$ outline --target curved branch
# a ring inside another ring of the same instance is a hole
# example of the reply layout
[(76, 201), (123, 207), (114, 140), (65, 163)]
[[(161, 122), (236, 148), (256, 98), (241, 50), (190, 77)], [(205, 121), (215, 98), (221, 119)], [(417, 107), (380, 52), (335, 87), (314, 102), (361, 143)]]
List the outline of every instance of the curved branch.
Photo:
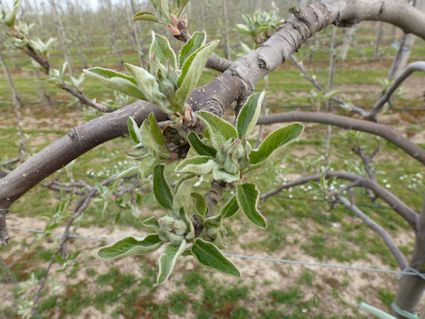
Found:
[(365, 0), (354, 0), (348, 1), (344, 0), (340, 0), (336, 6), (342, 8), (339, 12), (339, 17), (336, 22), (336, 25), (346, 27), (364, 21), (380, 21), (392, 24), (400, 28), (406, 33), (412, 33), (425, 40), (425, 13), (417, 9), (411, 5), (403, 1), (397, 0), (381, 0), (377, 1)]
[(425, 64), (424, 60), (419, 62), (410, 63), (406, 68), (397, 78), (385, 92), (378, 102), (375, 104), (370, 112), (366, 117), (367, 119), (372, 120), (376, 120), (377, 114), (381, 111), (384, 106), (389, 100), (393, 94), (397, 89), (410, 75), (416, 71), (420, 71), (425, 72)]
[(382, 238), (387, 247), (393, 255), (397, 261), (400, 269), (404, 270), (408, 267), (408, 263), (406, 258), (404, 254), (400, 250), (395, 243), (388, 232), (381, 226), (373, 220), (362, 211), (353, 203), (346, 198), (338, 195), (338, 199), (347, 209), (351, 211), (357, 216), (361, 219), (374, 231)]
[(260, 198), (264, 201), (270, 197), (278, 194), (286, 189), (313, 181), (319, 181), (323, 178), (329, 179), (332, 178), (344, 179), (356, 183), (354, 187), (361, 187), (372, 190), (375, 194), (383, 200), (407, 222), (408, 222), (413, 229), (416, 230), (418, 226), (418, 214), (404, 203), (392, 193), (375, 182), (361, 176), (345, 172), (331, 171), (322, 174), (318, 174), (301, 178), (283, 185), (272, 191), (263, 194)]
[(395, 145), (413, 158), (425, 165), (425, 150), (410, 141), (395, 131), (386, 126), (368, 121), (349, 118), (348, 117), (324, 113), (318, 112), (307, 112), (293, 111), (295, 112), (281, 113), (259, 117), (258, 125), (297, 121), (302, 122), (317, 123), (331, 125), (347, 129), (365, 132), (371, 134), (379, 136), (385, 139), (389, 142)]

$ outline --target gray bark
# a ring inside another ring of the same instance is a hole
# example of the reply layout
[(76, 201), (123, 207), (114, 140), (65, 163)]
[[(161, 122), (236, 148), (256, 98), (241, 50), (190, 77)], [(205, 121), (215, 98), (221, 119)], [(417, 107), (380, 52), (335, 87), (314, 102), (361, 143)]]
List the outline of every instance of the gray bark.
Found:
[[(395, 300), (395, 304), (402, 309), (411, 313), (414, 313), (419, 302), (425, 290), (425, 279), (415, 276), (403, 276), (400, 280), (397, 294)], [(410, 267), (422, 273), (425, 273), (425, 200), (424, 202), (419, 222), (418, 230), (416, 232), (415, 248), (413, 254), (410, 264)], [(398, 318), (405, 318), (399, 315)]]

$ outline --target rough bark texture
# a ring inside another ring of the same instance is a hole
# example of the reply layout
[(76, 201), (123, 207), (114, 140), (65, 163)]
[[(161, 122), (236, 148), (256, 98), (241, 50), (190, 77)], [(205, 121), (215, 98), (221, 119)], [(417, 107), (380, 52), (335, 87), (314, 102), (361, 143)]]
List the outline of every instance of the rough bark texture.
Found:
[(127, 135), (127, 121), (129, 116), (133, 116), (138, 123), (142, 123), (144, 119), (148, 116), (150, 112), (155, 112), (159, 121), (166, 120), (167, 117), (159, 112), (155, 106), (148, 103), (138, 102), (125, 108), (98, 118), (72, 129), (69, 133), (30, 158), (0, 181), (0, 209), (8, 209), (11, 203), (12, 203), (35, 185), (54, 172), (60, 169), (79, 156), (99, 145), (114, 138)]

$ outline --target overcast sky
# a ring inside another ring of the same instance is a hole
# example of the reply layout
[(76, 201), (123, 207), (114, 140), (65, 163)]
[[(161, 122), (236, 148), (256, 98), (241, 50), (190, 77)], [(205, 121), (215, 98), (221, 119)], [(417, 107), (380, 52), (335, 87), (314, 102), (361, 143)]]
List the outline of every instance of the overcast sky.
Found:
[[(88, 4), (94, 9), (97, 8), (99, 2), (103, 0), (77, 0)], [(15, 0), (4, 0), (1, 2), (5, 3), (10, 6), (14, 1)], [(34, 2), (32, 1), (36, 1), (39, 3), (46, 2), (49, 0), (30, 0), (30, 3)], [(113, 3), (118, 3), (125, 0), (112, 0)]]

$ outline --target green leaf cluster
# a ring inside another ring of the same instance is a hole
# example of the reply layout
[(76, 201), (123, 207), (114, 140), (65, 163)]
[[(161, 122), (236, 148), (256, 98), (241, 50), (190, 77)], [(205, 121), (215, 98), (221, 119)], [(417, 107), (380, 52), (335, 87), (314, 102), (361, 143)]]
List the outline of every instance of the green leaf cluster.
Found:
[(1, 10), (0, 13), (0, 21), (6, 25), (7, 27), (12, 28), (15, 26), (16, 20), (17, 15), (22, 1), (20, 0), (15, 0), (13, 4), (12, 8), (10, 12), (6, 12), (5, 10)]
[(271, 156), (275, 151), (296, 138), (303, 132), (303, 125), (296, 123), (280, 128), (269, 135), (257, 149), (254, 150), (248, 139), (254, 128), (258, 120), (261, 110), (261, 106), (265, 93), (262, 92), (251, 95), (241, 109), (236, 120), (236, 126), (211, 113), (203, 111), (196, 113), (205, 126), (205, 136), (204, 138), (193, 132), (189, 134), (188, 141), (197, 154), (195, 157), (188, 158), (180, 163), (176, 168), (176, 172), (183, 174), (202, 175), (211, 174), (216, 181), (227, 183), (234, 183), (240, 181), (241, 175), (256, 167)]
[[(178, 178), (173, 189), (164, 176), (165, 165), (157, 165), (153, 171), (153, 192), (157, 201), (167, 212), (163, 217), (151, 217), (143, 223), (153, 232), (141, 240), (128, 238), (100, 251), (99, 256), (106, 258), (113, 258), (149, 251), (164, 246), (159, 262), (159, 271), (157, 283), (161, 284), (169, 278), (179, 256), (192, 255), (203, 265), (230, 275), (239, 276), (239, 271), (224, 255), (218, 247), (222, 246), (222, 239), (226, 232), (223, 224), (225, 220), (232, 217), (240, 211), (256, 226), (263, 229), (267, 228), (267, 222), (259, 208), (260, 192), (255, 184), (244, 183), (242, 179), (244, 174), (257, 167), (271, 156), (276, 151), (299, 136), (303, 130), (303, 126), (297, 123), (283, 127), (269, 134), (257, 149), (253, 149), (248, 139), (253, 131), (258, 120), (265, 93), (259, 92), (250, 96), (242, 107), (234, 125), (211, 113), (201, 111), (196, 114), (206, 129), (202, 135), (192, 131), (188, 136), (188, 141), (193, 151), (193, 156), (186, 158), (177, 165), (174, 170)], [(128, 125), (131, 138), (138, 144), (149, 150), (150, 154), (158, 159), (167, 157), (164, 137), (155, 119), (152, 113), (139, 129), (134, 119), (130, 118)], [(225, 204), (211, 206), (207, 196), (193, 191), (193, 178), (210, 176), (215, 182), (220, 182), (233, 187), (235, 191)], [(184, 56), (192, 56), (188, 47), (177, 57), (165, 54), (166, 50), (161, 49), (162, 54), (161, 60), (174, 64), (182, 63)]]
[(130, 138), (135, 142), (136, 146), (140, 151), (137, 155), (138, 159), (143, 158), (153, 159), (154, 163), (160, 162), (170, 158), (170, 153), (166, 145), (166, 141), (164, 136), (159, 126), (153, 113), (150, 113), (147, 119), (142, 123), (141, 127), (139, 127), (136, 121), (131, 117), (129, 117), (128, 122), (128, 130)]
[[(212, 233), (219, 232), (217, 220), (206, 216), (206, 207), (200, 194), (195, 193), (191, 194), (198, 202), (196, 210), (190, 219), (184, 208), (176, 206), (173, 192), (165, 178), (163, 164), (154, 168), (154, 193), (158, 203), (169, 213), (159, 218), (151, 217), (145, 221), (144, 225), (154, 232), (142, 238), (127, 237), (109, 246), (101, 248), (97, 255), (104, 259), (111, 259), (143, 254), (157, 249), (164, 245), (163, 250), (159, 259), (159, 269), (157, 280), (158, 285), (164, 283), (170, 276), (179, 256), (186, 255), (192, 255), (203, 265), (230, 275), (239, 276), (239, 271), (223, 254), (211, 239)], [(223, 208), (227, 218), (234, 215), (238, 208), (233, 200)], [(202, 229), (202, 233), (196, 237), (195, 226)]]
[(178, 57), (175, 53), (166, 37), (152, 32), (152, 41), (149, 52), (149, 65), (148, 69), (129, 64), (123, 64), (130, 75), (107, 69), (96, 67), (85, 70), (86, 75), (97, 80), (109, 88), (135, 98), (148, 101), (159, 106), (162, 111), (170, 115), (176, 116), (180, 116), (185, 113), (186, 103), (190, 93), (197, 85), (200, 79), (206, 63), (218, 44), (218, 40), (206, 44), (206, 34), (203, 32), (196, 32), (192, 37), (182, 48)]
[(279, 17), (278, 11), (273, 11), (269, 12), (257, 10), (253, 15), (242, 15), (244, 22), (243, 24), (237, 24), (236, 29), (239, 33), (244, 35), (248, 35), (254, 39), (257, 44), (263, 43), (265, 41), (282, 25), (285, 23), (285, 20)]
[(149, 0), (150, 4), (154, 10), (154, 13), (146, 11), (137, 12), (133, 17), (133, 21), (140, 21), (153, 22), (163, 24), (174, 24), (176, 19), (181, 19), (188, 4), (190, 0)]

